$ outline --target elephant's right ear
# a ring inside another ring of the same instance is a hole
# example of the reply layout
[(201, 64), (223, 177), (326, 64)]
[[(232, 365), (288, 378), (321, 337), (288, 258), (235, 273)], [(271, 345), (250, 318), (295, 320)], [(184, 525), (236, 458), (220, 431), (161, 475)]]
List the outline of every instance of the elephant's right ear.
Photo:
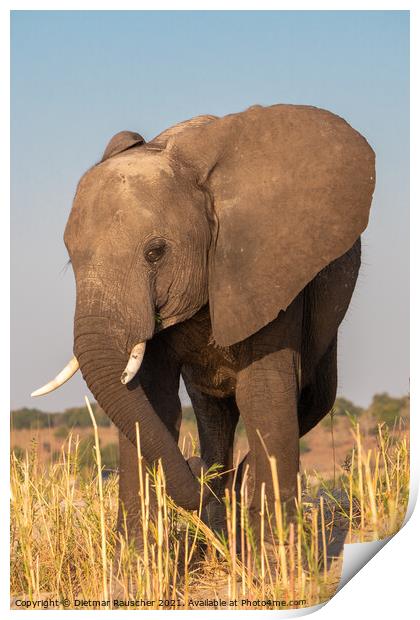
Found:
[(113, 136), (109, 142), (105, 150), (100, 163), (101, 163), (110, 158), (135, 146), (145, 144), (144, 138), (139, 134), (135, 132), (129, 131), (121, 131)]

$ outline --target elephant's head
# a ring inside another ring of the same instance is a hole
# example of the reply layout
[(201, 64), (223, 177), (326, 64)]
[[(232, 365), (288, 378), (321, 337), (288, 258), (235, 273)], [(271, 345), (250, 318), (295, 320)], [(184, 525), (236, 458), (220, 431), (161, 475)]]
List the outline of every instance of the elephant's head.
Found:
[[(220, 118), (200, 117), (171, 129), (146, 144), (140, 135), (123, 131), (111, 140), (101, 161), (81, 178), (64, 236), (76, 277), (77, 297), (74, 330), (74, 371), (78, 363), (92, 393), (120, 429), (131, 438), (128, 411), (144, 409), (140, 387), (129, 383), (139, 369), (147, 343), (157, 331), (188, 319), (209, 301), (214, 341), (226, 347), (246, 338), (274, 319), (324, 266), (348, 250), (366, 226), (374, 185), (374, 155), (366, 141), (343, 120), (323, 110), (301, 106), (252, 107), (245, 112)], [(167, 472), (169, 493), (183, 506), (196, 507), (198, 493), (190, 491), (195, 482), (173, 439), (149, 409), (141, 445), (149, 461), (162, 457)]]
[[(123, 383), (128, 383), (139, 369), (146, 342), (152, 338), (155, 332), (190, 318), (208, 301), (208, 255), (212, 239), (211, 206), (208, 195), (198, 187), (193, 177), (186, 174), (179, 163), (172, 160), (166, 149), (158, 146), (163, 138), (143, 146), (141, 136), (123, 131), (112, 139), (101, 162), (88, 171), (80, 181), (65, 232), (64, 238), (76, 277), (77, 292), (76, 321), (94, 315), (108, 322), (108, 338), (122, 355), (132, 354), (122, 379)], [(78, 332), (76, 328), (75, 353), (77, 358), (82, 352), (77, 341)]]

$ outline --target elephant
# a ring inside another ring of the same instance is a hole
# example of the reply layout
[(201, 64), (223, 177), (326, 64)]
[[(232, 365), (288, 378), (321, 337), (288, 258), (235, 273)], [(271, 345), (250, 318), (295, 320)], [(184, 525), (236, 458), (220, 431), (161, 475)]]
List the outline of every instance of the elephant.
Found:
[[(74, 320), (74, 357), (57, 378), (33, 394), (38, 396), (58, 387), (79, 369), (94, 397), (119, 430), (120, 453), (119, 503), (127, 512), (135, 529), (139, 485), (135, 425), (139, 424), (143, 457), (150, 466), (161, 459), (169, 496), (184, 509), (197, 510), (201, 501), (218, 528), (222, 519), (215, 505), (232, 482), (234, 433), (240, 416), (243, 421), (250, 449), (238, 469), (249, 473), (248, 501), (251, 524), (258, 522), (261, 483), (265, 483), (268, 505), (273, 505), (275, 494), (268, 455), (275, 457), (282, 501), (291, 506), (296, 495), (299, 464), (299, 439), (332, 410), (337, 388), (337, 334), (356, 285), (361, 259), (361, 233), (366, 228), (375, 184), (375, 154), (366, 140), (343, 119), (329, 111), (306, 105), (278, 104), (266, 107), (258, 105), (223, 117), (205, 115), (177, 124), (148, 142), (137, 132), (123, 131), (112, 137), (100, 161), (82, 175), (63, 236), (76, 279), (76, 304)], [(182, 376), (197, 419), (201, 456), (186, 462), (177, 444), (181, 420), (179, 385)], [(217, 463), (226, 472), (213, 482), (212, 491), (200, 496), (199, 471)]]

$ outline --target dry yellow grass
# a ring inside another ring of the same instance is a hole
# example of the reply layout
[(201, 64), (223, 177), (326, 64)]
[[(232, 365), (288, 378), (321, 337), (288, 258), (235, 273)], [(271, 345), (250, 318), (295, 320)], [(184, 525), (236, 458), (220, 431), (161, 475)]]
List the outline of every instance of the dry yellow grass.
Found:
[[(403, 521), (408, 500), (409, 464), (406, 436), (400, 427), (390, 434), (385, 426), (378, 426), (376, 447), (365, 449), (359, 426), (353, 425), (354, 448), (338, 474), (335, 488), (313, 472), (298, 479), (297, 517), (293, 524), (285, 524), (274, 458), (270, 460), (275, 492), (274, 514), (269, 515), (264, 486), (260, 490), (260, 540), (256, 542), (248, 525), (246, 476), (238, 495), (227, 493), (225, 498), (228, 520), (226, 538), (218, 537), (202, 523), (199, 512), (189, 513), (174, 505), (166, 493), (164, 476), (160, 467), (146, 473), (141, 453), (141, 429), (137, 428), (139, 473), (146, 475), (138, 496), (142, 527), (143, 549), (138, 553), (123, 535), (118, 563), (113, 559), (116, 543), (117, 475), (102, 481), (98, 431), (95, 427), (97, 469), (83, 476), (78, 466), (78, 439), (70, 435), (63, 446), (60, 462), (39, 465), (36, 451), (27, 451), (23, 459), (12, 455), (11, 560), (11, 600), (43, 601), (49, 598), (61, 601), (60, 606), (81, 607), (91, 601), (89, 606), (109, 608), (176, 609), (222, 606), (251, 609), (311, 606), (331, 597), (335, 591), (341, 572), (340, 549), (344, 541), (366, 541), (387, 536), (397, 531)], [(157, 512), (151, 517), (150, 502), (153, 488), (157, 497)], [(213, 470), (201, 481), (203, 485), (218, 472)]]

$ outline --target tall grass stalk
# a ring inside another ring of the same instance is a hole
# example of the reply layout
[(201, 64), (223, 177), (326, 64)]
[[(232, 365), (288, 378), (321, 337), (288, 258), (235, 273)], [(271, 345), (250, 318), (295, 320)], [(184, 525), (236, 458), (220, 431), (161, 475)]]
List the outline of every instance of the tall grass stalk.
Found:
[[(98, 429), (94, 415), (88, 398), (85, 395), (85, 402), (91, 418), (94, 430), (95, 446), (96, 460), (98, 471), (98, 483), (99, 499), (100, 521), (101, 543), (102, 576), (103, 586), (103, 594), (105, 599), (108, 599), (107, 568), (106, 541), (104, 504), (103, 491), (102, 468), (101, 455), (99, 441)], [(70, 469), (67, 470), (67, 479), (69, 479), (70, 473)], [(69, 457), (70, 457), (70, 440), (69, 442)], [(68, 459), (68, 463), (70, 463), (70, 458)]]
[[(153, 469), (146, 467), (141, 450), (141, 428), (136, 424), (136, 434), (139, 480), (138, 509), (140, 549), (129, 539), (126, 526), (117, 536), (115, 532), (118, 506), (118, 478), (116, 474), (103, 478), (98, 429), (91, 408), (87, 402), (94, 430), (96, 467), (88, 471), (80, 469), (78, 436), (69, 435), (59, 461), (40, 467), (36, 450), (28, 450), (21, 459), (12, 453), (11, 466), (11, 590), (13, 596), (37, 600), (44, 598), (110, 600), (109, 607), (120, 607), (119, 601), (149, 600), (153, 602), (146, 609), (182, 609), (194, 607), (193, 603), (206, 598), (237, 599), (237, 608), (251, 609), (249, 601), (265, 600), (268, 608), (276, 606), (272, 601), (283, 600), (291, 607), (315, 605), (333, 595), (340, 577), (340, 561), (332, 555), (331, 545), (338, 531), (344, 530), (353, 541), (373, 540), (396, 532), (403, 521), (408, 500), (409, 466), (407, 439), (401, 428), (389, 431), (383, 424), (377, 431), (377, 448), (365, 450), (363, 434), (357, 424), (353, 427), (354, 446), (348, 466), (342, 468), (335, 485), (319, 478), (312, 485), (303, 484), (299, 474), (297, 482), (296, 515), (292, 522), (287, 522), (285, 508), (282, 504), (277, 464), (274, 458), (267, 455), (274, 499), (271, 506), (268, 501), (268, 485), (263, 483), (257, 491), (260, 509), (258, 533), (252, 530), (247, 506), (251, 495), (247, 469), (238, 490), (227, 489), (223, 501), (227, 517), (226, 534), (216, 534), (201, 520), (201, 511), (189, 512), (175, 505), (167, 493), (164, 472), (159, 462)], [(200, 478), (202, 499), (205, 486), (221, 472), (213, 469)]]

